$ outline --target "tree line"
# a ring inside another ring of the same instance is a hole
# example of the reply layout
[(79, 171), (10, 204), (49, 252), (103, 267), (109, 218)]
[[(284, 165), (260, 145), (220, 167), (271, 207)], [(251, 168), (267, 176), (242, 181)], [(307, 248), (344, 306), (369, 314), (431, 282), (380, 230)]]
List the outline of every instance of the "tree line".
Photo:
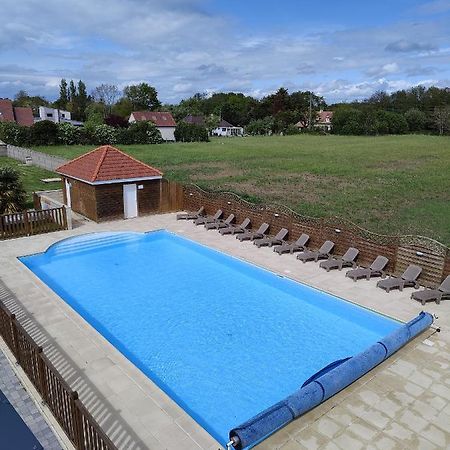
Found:
[[(334, 112), (333, 123), (333, 134), (400, 134), (410, 132), (423, 132), (444, 134), (450, 132), (450, 88), (442, 88), (417, 86), (407, 90), (400, 90), (390, 94), (381, 91), (362, 101), (343, 103), (327, 104), (323, 97), (310, 91), (296, 91), (291, 93), (284, 87), (279, 88), (276, 92), (259, 99), (239, 93), (217, 93), (210, 95), (203, 93), (198, 93), (175, 104), (162, 104), (158, 98), (158, 91), (148, 83), (141, 83), (127, 86), (121, 91), (115, 84), (101, 84), (88, 93), (84, 82), (62, 79), (59, 88), (59, 98), (52, 103), (40, 96), (30, 96), (22, 90), (15, 97), (14, 106), (29, 106), (36, 110), (38, 106), (50, 106), (71, 111), (73, 119), (83, 121), (91, 127), (105, 124), (114, 128), (128, 128), (127, 119), (131, 112), (139, 110), (170, 111), (178, 124), (188, 115), (199, 115), (204, 117), (205, 127), (209, 130), (215, 129), (221, 118), (236, 126), (243, 126), (248, 134), (261, 135), (276, 133), (291, 134), (300, 132), (295, 124), (299, 123), (304, 131), (313, 131), (318, 110), (328, 109)], [(185, 130), (189, 139), (197, 139), (195, 129)], [(206, 139), (202, 133), (202, 140)]]

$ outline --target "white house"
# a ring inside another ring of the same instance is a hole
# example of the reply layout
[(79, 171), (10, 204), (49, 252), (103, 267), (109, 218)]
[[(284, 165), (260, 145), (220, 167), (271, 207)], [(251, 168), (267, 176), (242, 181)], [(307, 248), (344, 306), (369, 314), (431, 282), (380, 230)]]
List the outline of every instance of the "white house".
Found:
[(230, 137), (233, 136), (242, 136), (244, 132), (244, 131), (243, 127), (237, 127), (222, 119), (216, 128), (212, 130), (211, 134), (214, 136)]
[(46, 120), (51, 121), (55, 123), (70, 123), (77, 126), (83, 125), (83, 122), (76, 121), (71, 119), (71, 112), (54, 108), (44, 107), (46, 106), (39, 106), (39, 117), (35, 117), (35, 122)]
[(133, 123), (141, 121), (148, 121), (153, 122), (160, 132), (163, 140), (168, 141), (175, 141), (175, 136), (174, 134), (176, 126), (176, 123), (171, 113), (169, 112), (140, 111), (139, 111), (135, 112), (132, 112), (129, 118), (129, 123)]

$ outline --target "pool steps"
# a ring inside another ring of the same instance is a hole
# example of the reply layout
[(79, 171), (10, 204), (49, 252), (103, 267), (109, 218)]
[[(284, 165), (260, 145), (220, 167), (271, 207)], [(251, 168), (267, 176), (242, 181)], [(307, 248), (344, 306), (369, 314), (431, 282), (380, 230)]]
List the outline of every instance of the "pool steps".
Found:
[(336, 361), (322, 369), (306, 381), (301, 388), (285, 399), (270, 407), (253, 418), (230, 431), (230, 441), (236, 450), (248, 449), (252, 447), (287, 424), (331, 397), (364, 375), (432, 325), (434, 319), (429, 313), (421, 312), (418, 316), (364, 351), (348, 359)]

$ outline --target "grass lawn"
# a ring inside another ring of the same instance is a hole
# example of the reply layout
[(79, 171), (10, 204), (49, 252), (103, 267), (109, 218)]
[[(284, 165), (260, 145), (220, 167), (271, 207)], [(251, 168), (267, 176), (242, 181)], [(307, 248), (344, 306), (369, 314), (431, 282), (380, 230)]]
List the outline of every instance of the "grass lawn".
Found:
[(58, 189), (61, 187), (61, 183), (44, 183), (39, 180), (46, 178), (55, 178), (55, 173), (33, 166), (27, 166), (13, 159), (5, 157), (0, 157), (0, 167), (10, 166), (19, 170), (24, 187), (27, 193), (27, 208), (32, 208), (33, 206), (32, 194), (34, 191), (45, 190)]
[[(208, 143), (181, 143), (146, 146), (141, 145), (121, 146), (129, 154), (163, 170), (168, 178), (182, 182), (193, 182), (208, 189), (233, 191), (254, 201), (275, 202), (284, 204), (305, 215), (320, 216), (336, 215), (348, 218), (361, 226), (383, 234), (419, 234), (432, 237), (446, 244), (450, 244), (450, 137), (415, 135), (372, 137), (318, 136), (297, 136), (285, 136), (215, 139)], [(36, 149), (52, 154), (72, 158), (90, 150), (92, 146), (74, 146), (70, 147), (45, 147)]]

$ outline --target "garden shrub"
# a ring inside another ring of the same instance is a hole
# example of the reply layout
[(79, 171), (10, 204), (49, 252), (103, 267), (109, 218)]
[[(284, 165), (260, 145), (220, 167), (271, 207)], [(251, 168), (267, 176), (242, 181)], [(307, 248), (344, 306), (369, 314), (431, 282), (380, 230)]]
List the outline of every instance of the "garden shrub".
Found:
[(175, 137), (176, 141), (187, 142), (208, 142), (209, 138), (208, 133), (205, 127), (190, 123), (180, 122), (177, 126), (175, 130)]
[(162, 143), (163, 141), (161, 134), (157, 127), (151, 122), (145, 121), (137, 122), (130, 125), (127, 131), (129, 132), (125, 134), (121, 131), (121, 136), (125, 137), (129, 142), (131, 144), (155, 144)]
[(24, 146), (29, 145), (30, 137), (30, 127), (24, 127), (19, 125), (14, 122), (0, 122), (0, 140), (8, 144), (16, 146)]
[(58, 126), (53, 122), (48, 120), (44, 120), (34, 124), (30, 129), (30, 144), (36, 146), (53, 145), (57, 143), (58, 137)]
[(80, 144), (80, 128), (73, 125), (69, 123), (61, 123), (57, 125), (58, 129), (58, 142), (64, 145), (73, 145)]

